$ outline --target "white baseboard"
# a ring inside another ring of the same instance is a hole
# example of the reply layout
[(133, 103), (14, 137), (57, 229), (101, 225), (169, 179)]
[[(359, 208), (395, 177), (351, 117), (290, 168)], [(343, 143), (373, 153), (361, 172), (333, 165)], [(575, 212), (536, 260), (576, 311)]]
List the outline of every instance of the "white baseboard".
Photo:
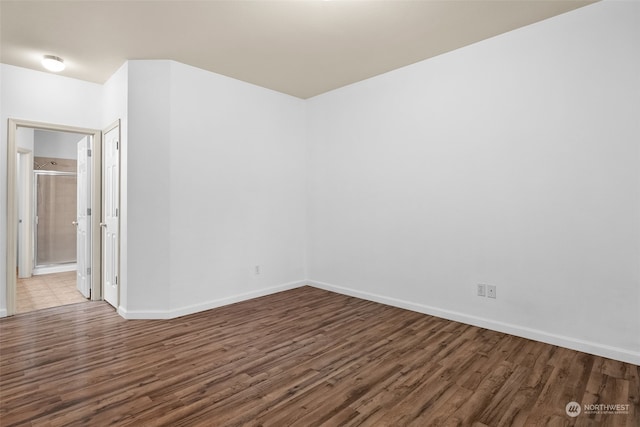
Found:
[(170, 319), (169, 311), (156, 311), (146, 310), (132, 311), (128, 311), (122, 307), (118, 307), (117, 312), (120, 316), (128, 320), (163, 320)]
[(296, 288), (308, 284), (308, 281), (295, 281), (280, 285), (249, 292), (234, 295), (193, 305), (182, 307), (165, 311), (128, 311), (121, 307), (118, 310), (118, 314), (126, 319), (168, 319), (175, 318), (239, 302), (279, 292)]
[(550, 344), (625, 362), (640, 365), (640, 353), (621, 348), (615, 347), (551, 333), (522, 326), (492, 320), (466, 314), (402, 300), (394, 298), (321, 282), (311, 280), (306, 284), (322, 289), (367, 300), (426, 314), (475, 326)]
[(77, 263), (67, 263), (65, 264), (47, 266), (43, 266), (34, 268), (32, 272), (34, 276), (41, 275), (57, 273), (73, 271), (77, 270)]
[(202, 303), (180, 308), (174, 309), (170, 311), (171, 318), (179, 317), (231, 304), (279, 292), (296, 288), (307, 284), (307, 281), (295, 281), (280, 285), (235, 295)]
[(7, 310), (5, 309), (0, 309), (0, 318), (5, 317), (7, 317)]

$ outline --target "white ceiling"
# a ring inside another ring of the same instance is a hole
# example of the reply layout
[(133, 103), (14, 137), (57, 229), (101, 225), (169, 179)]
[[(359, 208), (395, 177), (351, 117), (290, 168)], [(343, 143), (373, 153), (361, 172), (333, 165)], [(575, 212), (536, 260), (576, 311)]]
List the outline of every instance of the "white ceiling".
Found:
[(0, 5), (0, 62), (41, 71), (40, 59), (45, 53), (63, 57), (68, 68), (61, 74), (79, 79), (103, 83), (128, 59), (171, 59), (298, 97), (306, 98), (398, 68), (595, 2), (591, 0), (381, 0), (375, 1), (359, 0), (216, 1), (212, 0), (134, 1), (113, 0), (55, 1), (2, 1)]

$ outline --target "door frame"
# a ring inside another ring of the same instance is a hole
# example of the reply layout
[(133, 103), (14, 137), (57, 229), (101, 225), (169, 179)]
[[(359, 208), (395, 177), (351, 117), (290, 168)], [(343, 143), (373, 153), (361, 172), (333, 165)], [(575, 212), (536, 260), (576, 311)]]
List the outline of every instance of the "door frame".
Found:
[[(91, 230), (94, 236), (98, 236), (100, 231), (101, 201), (102, 201), (101, 184), (102, 130), (100, 130), (8, 118), (7, 159), (7, 221), (6, 246), (7, 250), (6, 259), (6, 291), (7, 315), (15, 315), (16, 307), (16, 267), (18, 214), (17, 209), (17, 182), (16, 178), (17, 164), (17, 148), (15, 140), (18, 128), (22, 127), (37, 130), (57, 131), (89, 135), (93, 137), (91, 187), (92, 194), (91, 207), (92, 212), (91, 219)], [(93, 239), (91, 246), (91, 255), (92, 268), (91, 281), (91, 300), (102, 300), (101, 275), (101, 244), (100, 239)]]

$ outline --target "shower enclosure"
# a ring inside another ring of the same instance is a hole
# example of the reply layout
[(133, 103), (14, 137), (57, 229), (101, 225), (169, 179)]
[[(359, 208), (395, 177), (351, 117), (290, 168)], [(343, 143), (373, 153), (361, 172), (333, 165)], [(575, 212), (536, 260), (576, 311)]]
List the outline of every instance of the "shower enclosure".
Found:
[(34, 249), (35, 268), (51, 267), (77, 263), (76, 242), (77, 238), (75, 224), (76, 219), (77, 191), (77, 180), (75, 172), (68, 172), (36, 170), (34, 174), (34, 184), (35, 188), (34, 195), (35, 218)]

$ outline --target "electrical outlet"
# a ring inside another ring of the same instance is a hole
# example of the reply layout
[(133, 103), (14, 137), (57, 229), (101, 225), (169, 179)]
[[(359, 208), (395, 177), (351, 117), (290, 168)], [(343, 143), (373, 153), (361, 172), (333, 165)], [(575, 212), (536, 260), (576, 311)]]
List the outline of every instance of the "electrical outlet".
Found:
[(496, 286), (492, 285), (488, 285), (487, 288), (487, 297), (495, 299), (496, 297)]
[(477, 287), (477, 296), (485, 297), (485, 284), (478, 284)]
[(254, 269), (255, 276), (256, 275), (260, 275), (261, 273), (261, 269), (260, 265), (256, 265)]

